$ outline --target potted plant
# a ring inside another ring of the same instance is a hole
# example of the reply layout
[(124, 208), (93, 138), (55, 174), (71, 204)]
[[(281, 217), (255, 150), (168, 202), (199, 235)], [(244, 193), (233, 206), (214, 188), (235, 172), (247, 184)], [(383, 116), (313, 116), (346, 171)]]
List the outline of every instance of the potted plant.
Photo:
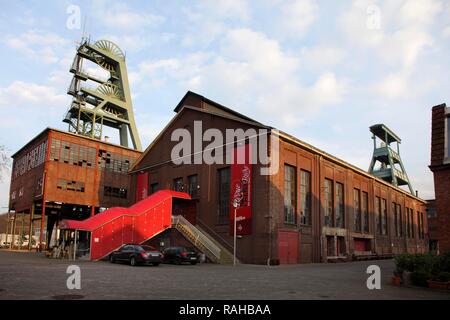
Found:
[(401, 282), (401, 273), (399, 273), (396, 269), (394, 272), (394, 277), (392, 277), (392, 284), (396, 286), (400, 286)]
[(440, 273), (433, 277), (429, 280), (427, 281), (428, 285), (429, 288), (440, 289), (447, 289), (449, 288), (450, 278), (450, 273), (448, 272), (440, 272)]

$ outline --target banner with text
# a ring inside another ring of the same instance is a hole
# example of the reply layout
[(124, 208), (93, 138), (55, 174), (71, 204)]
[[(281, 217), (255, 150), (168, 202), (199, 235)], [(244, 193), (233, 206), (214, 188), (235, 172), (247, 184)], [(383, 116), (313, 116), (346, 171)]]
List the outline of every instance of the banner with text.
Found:
[(136, 202), (140, 201), (144, 199), (148, 196), (148, 172), (143, 172), (145, 173), (139, 173), (137, 177), (136, 199)]
[(249, 144), (247, 144), (234, 148), (232, 156), (234, 160), (231, 166), (230, 195), (230, 234), (234, 235), (234, 219), (235, 211), (234, 203), (238, 204), (236, 211), (236, 235), (250, 235), (252, 231), (252, 201), (251, 197), (252, 177), (251, 152), (251, 148)]

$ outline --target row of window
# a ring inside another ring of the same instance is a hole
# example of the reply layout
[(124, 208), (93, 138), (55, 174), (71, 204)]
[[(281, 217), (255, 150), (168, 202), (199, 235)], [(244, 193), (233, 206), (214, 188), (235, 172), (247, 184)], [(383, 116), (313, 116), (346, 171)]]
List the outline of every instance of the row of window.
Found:
[(414, 225), (414, 211), (410, 208), (406, 208), (405, 216), (402, 214), (401, 205), (393, 202), (392, 204), (392, 208), (394, 223), (394, 229), (396, 237), (403, 237), (405, 234), (409, 238), (415, 238)]
[(198, 182), (198, 175), (191, 175), (187, 177), (187, 184), (184, 183), (184, 179), (182, 177), (174, 178), (172, 186), (172, 190), (182, 192), (186, 192), (192, 197), (197, 197), (198, 195), (198, 191), (199, 187)]
[[(184, 183), (184, 181), (183, 177), (179, 177), (174, 179), (173, 182), (171, 189), (175, 191), (183, 192), (187, 192), (190, 196), (194, 198), (198, 196), (199, 185), (198, 184), (198, 175), (194, 174), (196, 175), (191, 175), (187, 177), (187, 184)], [(159, 190), (159, 183), (157, 182), (152, 182), (154, 183), (150, 183), (150, 190), (149, 194), (152, 194)]]
[[(288, 224), (297, 224), (297, 171), (295, 167), (286, 165), (284, 175), (284, 185), (285, 189), (284, 198), (284, 222)], [(301, 209), (300, 214), (300, 223), (302, 224), (311, 225), (311, 173), (302, 169), (300, 172), (300, 205)]]
[[(345, 214), (344, 185), (329, 179), (325, 179), (323, 187), (323, 200), (324, 226), (331, 227), (346, 228)], [(285, 165), (284, 170), (284, 223), (289, 224), (297, 224), (297, 169), (293, 166)], [(369, 233), (369, 202), (368, 193), (355, 188), (353, 191), (353, 211), (354, 215), (353, 228), (354, 232)], [(300, 170), (300, 223), (306, 225), (311, 225), (311, 173), (305, 170)], [(392, 210), (394, 217), (394, 226), (397, 237), (405, 235), (409, 238), (414, 238), (414, 212), (412, 208), (407, 208), (406, 217), (404, 223), (402, 221), (401, 208), (400, 204), (392, 203)], [(388, 235), (387, 200), (380, 197), (375, 197), (375, 207), (376, 225), (377, 233), (381, 235)], [(424, 238), (423, 213), (418, 212), (418, 230), (419, 238)]]
[(104, 186), (104, 196), (108, 197), (112, 197), (122, 199), (127, 199), (127, 189), (125, 188), (114, 187), (108, 186)]
[(109, 170), (120, 173), (127, 173), (132, 165), (132, 159), (122, 155), (106, 151), (101, 149), (97, 152), (95, 148), (68, 142), (57, 139), (52, 139), (50, 154), (50, 160), (61, 162), (82, 167), (93, 167), (96, 161), (97, 161), (100, 168)]
[(85, 186), (84, 182), (61, 179), (58, 179), (57, 182), (57, 189), (80, 192), (85, 192)]

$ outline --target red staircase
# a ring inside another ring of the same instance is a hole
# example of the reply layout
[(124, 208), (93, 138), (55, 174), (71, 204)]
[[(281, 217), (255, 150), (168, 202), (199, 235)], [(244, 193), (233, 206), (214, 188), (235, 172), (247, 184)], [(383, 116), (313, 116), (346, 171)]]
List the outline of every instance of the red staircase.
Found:
[(70, 220), (62, 220), (59, 225), (60, 229), (80, 230), (91, 232), (91, 243), (90, 248), (91, 260), (99, 260), (106, 256), (126, 243), (141, 243), (155, 236), (168, 228), (172, 226), (172, 202), (173, 198), (191, 199), (189, 195), (185, 193), (168, 190), (161, 190), (138, 202), (129, 208), (115, 207), (82, 221)]

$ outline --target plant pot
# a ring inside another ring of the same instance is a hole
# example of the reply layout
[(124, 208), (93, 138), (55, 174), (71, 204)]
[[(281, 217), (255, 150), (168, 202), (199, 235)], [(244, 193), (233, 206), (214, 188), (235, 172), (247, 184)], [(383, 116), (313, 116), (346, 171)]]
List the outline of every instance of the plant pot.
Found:
[(399, 276), (396, 276), (392, 277), (392, 284), (395, 286), (400, 286), (401, 282), (401, 278)]
[(408, 286), (412, 286), (412, 282), (411, 278), (412, 272), (406, 271), (404, 271), (403, 274), (403, 285)]
[(448, 282), (436, 281), (432, 280), (428, 280), (427, 282), (428, 284), (428, 288), (437, 289), (447, 289), (448, 287)]

